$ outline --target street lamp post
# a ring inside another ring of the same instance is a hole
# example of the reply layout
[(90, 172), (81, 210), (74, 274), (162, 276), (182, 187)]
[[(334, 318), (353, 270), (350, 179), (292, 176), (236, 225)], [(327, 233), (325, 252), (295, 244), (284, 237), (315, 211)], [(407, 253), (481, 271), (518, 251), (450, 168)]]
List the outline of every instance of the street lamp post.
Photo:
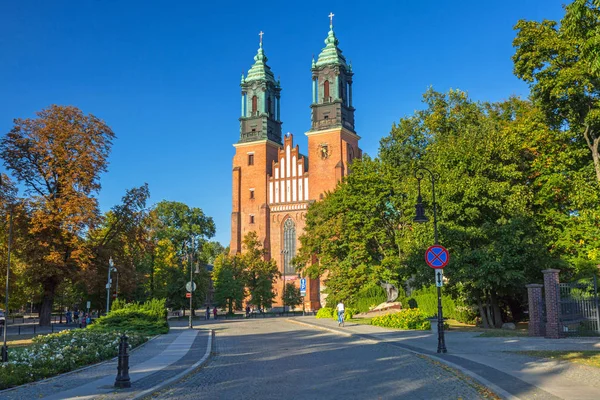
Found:
[(107, 315), (110, 309), (110, 299), (111, 279), (111, 272), (113, 271), (117, 271), (117, 270), (114, 266), (114, 265), (113, 261), (111, 256), (109, 259), (109, 262), (108, 275), (106, 287), (107, 291), (106, 314), (107, 312)]
[[(7, 327), (9, 307), (9, 282), (11, 259), (11, 245), (12, 239), (13, 217), (13, 211), (12, 206), (9, 206), (9, 228), (7, 250), (7, 262), (6, 285), (5, 308), (5, 318), (3, 326), (3, 345), (1, 351), (1, 358), (2, 362), (8, 362), (7, 334)], [(2, 176), (0, 173), (0, 188), (2, 185)]]
[(283, 305), (283, 313), (285, 313), (286, 309), (285, 292), (286, 294), (286, 258), (288, 251), (286, 248), (285, 250), (281, 250), (282, 258), (283, 279), (282, 303)]
[(191, 246), (189, 258), (190, 260), (190, 302), (189, 323), (189, 329), (193, 329), (192, 313), (193, 303), (193, 294), (194, 290), (193, 275), (193, 248), (194, 240), (193, 242), (193, 237), (192, 235), (190, 242)]
[[(435, 193), (435, 175), (428, 168), (421, 167), (416, 170), (414, 175), (418, 182), (418, 194), (416, 208), (416, 214), (414, 221), (419, 223), (423, 223), (428, 221), (425, 211), (420, 190), (421, 188), (421, 181), (425, 176), (426, 171), (429, 175), (431, 180), (432, 186), (433, 212), (434, 238), (434, 244), (438, 246), (437, 213), (437, 207)], [(442, 301), (441, 287), (437, 286), (438, 306), (438, 344), (437, 353), (447, 353), (445, 342)]]

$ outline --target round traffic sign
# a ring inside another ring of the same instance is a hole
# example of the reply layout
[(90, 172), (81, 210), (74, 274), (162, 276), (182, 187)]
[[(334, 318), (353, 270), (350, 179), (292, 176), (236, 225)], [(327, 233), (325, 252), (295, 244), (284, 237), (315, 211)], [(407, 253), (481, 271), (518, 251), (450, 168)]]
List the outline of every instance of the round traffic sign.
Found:
[(187, 282), (186, 284), (186, 288), (187, 292), (191, 292), (196, 290), (196, 286), (195, 282)]
[(448, 263), (450, 258), (447, 249), (440, 245), (433, 245), (428, 248), (425, 254), (425, 260), (428, 265), (432, 268), (437, 269), (444, 268)]

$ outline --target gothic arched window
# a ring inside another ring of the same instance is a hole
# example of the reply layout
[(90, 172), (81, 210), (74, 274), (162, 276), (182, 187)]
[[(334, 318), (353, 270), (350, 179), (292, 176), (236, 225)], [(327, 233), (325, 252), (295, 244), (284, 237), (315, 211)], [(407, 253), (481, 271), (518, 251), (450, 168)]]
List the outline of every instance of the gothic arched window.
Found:
[(296, 273), (295, 269), (291, 263), (292, 258), (296, 255), (296, 229), (295, 224), (292, 218), (287, 218), (284, 224), (284, 247), (283, 245), (284, 253), (284, 270), (286, 275), (292, 275)]
[(254, 115), (257, 111), (257, 97), (256, 95), (252, 97), (252, 115)]
[(329, 82), (327, 79), (324, 83), (324, 102), (329, 102), (330, 100)]

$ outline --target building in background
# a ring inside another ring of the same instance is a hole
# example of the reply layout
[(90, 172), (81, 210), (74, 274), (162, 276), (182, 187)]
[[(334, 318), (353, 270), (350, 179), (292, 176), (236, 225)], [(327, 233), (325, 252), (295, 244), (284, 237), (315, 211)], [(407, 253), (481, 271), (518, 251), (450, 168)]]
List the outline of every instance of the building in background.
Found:
[[(267, 257), (276, 260), (283, 277), (276, 284), (277, 296), (274, 307), (282, 306), (283, 279), (298, 283), (298, 275), (291, 262), (300, 245), (298, 238), (304, 230), (307, 209), (310, 202), (322, 199), (327, 191), (332, 191), (340, 180), (348, 174), (352, 159), (362, 156), (358, 144), (359, 138), (354, 128), (354, 108), (352, 102), (352, 87), (353, 71), (342, 54), (330, 21), (330, 29), (323, 48), (317, 59), (312, 61), (312, 83), (311, 126), (306, 134), (308, 138), (308, 149), (306, 154), (301, 153), (299, 147), (294, 145), (292, 134), (282, 135), (282, 123), (280, 117), (280, 103), (281, 86), (268, 65), (262, 42), (262, 31), (259, 48), (255, 60), (246, 77), (242, 75), (241, 86), (240, 140), (234, 144), (235, 150), (233, 161), (233, 202), (230, 246), (232, 254), (242, 252), (242, 239), (248, 232), (255, 231), (267, 252)], [(321, 279), (307, 279), (306, 310), (315, 310), (321, 307), (324, 286)]]

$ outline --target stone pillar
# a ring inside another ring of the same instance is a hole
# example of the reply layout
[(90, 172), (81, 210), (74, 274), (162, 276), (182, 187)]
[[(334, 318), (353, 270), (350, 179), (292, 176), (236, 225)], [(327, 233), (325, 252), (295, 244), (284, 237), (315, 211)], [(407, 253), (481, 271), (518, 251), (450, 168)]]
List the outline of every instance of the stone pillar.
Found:
[(542, 284), (530, 284), (526, 285), (528, 292), (529, 316), (529, 321), (528, 332), (529, 336), (544, 336), (543, 323), (543, 314)]
[(546, 337), (555, 339), (560, 338), (560, 325), (559, 321), (560, 315), (560, 308), (559, 303), (560, 299), (559, 286), (559, 270), (555, 269), (542, 270), (544, 277), (545, 300), (546, 306)]

